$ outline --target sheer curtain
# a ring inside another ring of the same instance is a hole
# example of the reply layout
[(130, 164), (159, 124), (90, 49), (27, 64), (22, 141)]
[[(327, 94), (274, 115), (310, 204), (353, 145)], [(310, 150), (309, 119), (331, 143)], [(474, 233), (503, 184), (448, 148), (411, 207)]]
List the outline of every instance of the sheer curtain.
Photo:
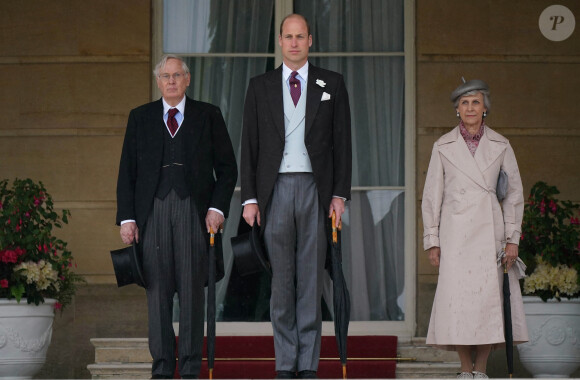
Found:
[[(314, 64), (343, 74), (349, 94), (352, 121), (353, 159), (353, 186), (361, 190), (353, 191), (343, 222), (343, 269), (351, 294), (351, 320), (404, 320), (404, 190), (380, 189), (384, 187), (404, 188), (404, 172), (404, 85), (405, 69), (404, 58), (398, 55), (388, 56), (378, 54), (374, 56), (339, 56), (346, 52), (403, 52), (404, 40), (403, 27), (403, 1), (385, 0), (317, 0), (295, 0), (295, 11), (306, 16), (309, 21), (313, 38), (310, 61)], [(337, 53), (337, 57), (315, 56), (319, 53)]]

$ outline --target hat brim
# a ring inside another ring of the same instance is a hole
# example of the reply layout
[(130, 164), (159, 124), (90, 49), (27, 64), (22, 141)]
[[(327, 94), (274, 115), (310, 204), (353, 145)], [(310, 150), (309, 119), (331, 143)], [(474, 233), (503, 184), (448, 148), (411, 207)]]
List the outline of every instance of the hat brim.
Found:
[(127, 286), (125, 285), (134, 284), (146, 288), (146, 283), (142, 271), (141, 264), (138, 253), (138, 244), (132, 244), (132, 245), (124, 248), (110, 251), (116, 278), (118, 287)]
[(250, 232), (241, 234), (230, 239), (235, 262), (238, 272), (241, 276), (245, 276), (265, 271), (269, 274), (272, 275), (270, 264), (268, 259), (260, 237), (260, 230), (256, 223)]

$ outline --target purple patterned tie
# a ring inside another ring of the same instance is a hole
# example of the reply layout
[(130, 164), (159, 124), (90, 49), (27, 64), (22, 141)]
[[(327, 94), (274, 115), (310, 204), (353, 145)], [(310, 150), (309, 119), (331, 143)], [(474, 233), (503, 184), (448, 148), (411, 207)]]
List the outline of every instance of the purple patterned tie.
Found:
[(167, 124), (171, 133), (172, 137), (174, 136), (178, 128), (178, 123), (175, 117), (179, 109), (173, 108), (168, 111), (168, 117)]
[(293, 71), (291, 75), (289, 80), (291, 96), (293, 101), (296, 107), (301, 95), (301, 85), (300, 80), (297, 79), (298, 72), (294, 71)]

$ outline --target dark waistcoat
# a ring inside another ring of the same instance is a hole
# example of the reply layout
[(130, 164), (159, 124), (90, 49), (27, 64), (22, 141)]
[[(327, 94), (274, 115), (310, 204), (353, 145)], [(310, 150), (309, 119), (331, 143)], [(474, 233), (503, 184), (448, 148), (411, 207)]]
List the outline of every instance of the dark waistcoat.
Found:
[(157, 188), (156, 197), (163, 200), (173, 188), (181, 199), (186, 198), (189, 194), (185, 177), (184, 162), (185, 156), (183, 146), (183, 140), (184, 132), (180, 130), (172, 139), (167, 129), (164, 134), (163, 159), (161, 174)]

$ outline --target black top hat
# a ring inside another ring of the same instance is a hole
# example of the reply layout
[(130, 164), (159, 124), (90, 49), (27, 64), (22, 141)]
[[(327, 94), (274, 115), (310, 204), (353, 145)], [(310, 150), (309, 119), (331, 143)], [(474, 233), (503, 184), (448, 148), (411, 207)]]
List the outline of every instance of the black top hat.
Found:
[(260, 229), (256, 222), (250, 231), (231, 238), (231, 244), (236, 266), (240, 275), (243, 276), (257, 273), (264, 270), (271, 275), (272, 275), (270, 264), (268, 259), (260, 237)]
[(130, 246), (120, 249), (111, 251), (111, 256), (118, 286), (120, 287), (134, 283), (142, 287), (146, 288), (146, 282), (145, 282), (141, 267), (141, 261), (138, 252), (138, 245), (135, 243)]

